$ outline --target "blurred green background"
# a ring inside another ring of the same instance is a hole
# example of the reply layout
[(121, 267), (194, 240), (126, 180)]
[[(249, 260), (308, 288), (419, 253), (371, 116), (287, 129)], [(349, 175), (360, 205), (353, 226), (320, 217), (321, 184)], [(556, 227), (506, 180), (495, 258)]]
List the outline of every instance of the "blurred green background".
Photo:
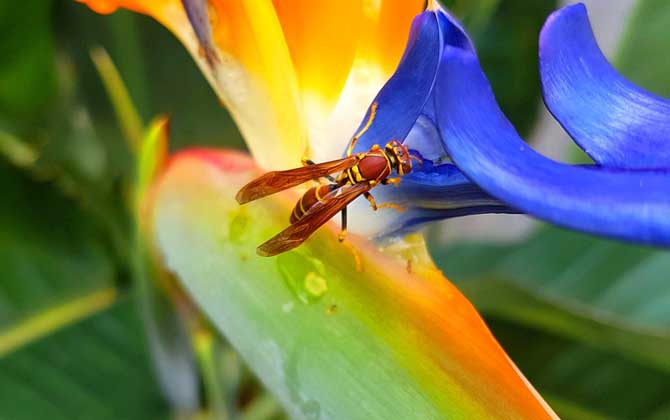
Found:
[[(170, 148), (207, 145), (244, 148), (241, 136), (183, 47), (162, 27), (148, 18), (122, 11), (103, 17), (72, 1), (25, 0), (0, 2), (0, 154), (0, 419), (149, 418), (204, 416), (217, 402), (208, 396), (213, 381), (207, 370), (215, 365), (230, 404), (247, 420), (282, 417), (279, 409), (239, 362), (239, 358), (217, 337), (212, 351), (209, 341), (162, 329), (154, 313), (169, 317), (171, 310), (147, 310), (146, 302), (165, 302), (148, 292), (138, 275), (134, 220), (126, 204), (135, 166), (108, 96), (89, 54), (92, 47), (103, 46), (116, 64), (144, 123), (157, 115), (171, 114)], [(670, 252), (626, 245), (539, 225), (533, 231), (511, 242), (499, 243), (485, 236), (444, 243), (443, 232), (429, 237), (431, 252), (440, 267), (479, 308), (505, 349), (546, 399), (564, 419), (670, 419)], [(546, 16), (558, 6), (556, 1), (490, 0), (445, 0), (462, 19), (475, 38), (483, 63), (505, 112), (525, 136), (537, 125), (540, 100), (536, 37)], [(632, 9), (613, 60), (628, 78), (657, 93), (670, 96), (670, 3), (664, 0), (639, 0)], [(203, 356), (202, 347), (216, 355), (215, 363)], [(568, 148), (567, 157), (579, 158)]]

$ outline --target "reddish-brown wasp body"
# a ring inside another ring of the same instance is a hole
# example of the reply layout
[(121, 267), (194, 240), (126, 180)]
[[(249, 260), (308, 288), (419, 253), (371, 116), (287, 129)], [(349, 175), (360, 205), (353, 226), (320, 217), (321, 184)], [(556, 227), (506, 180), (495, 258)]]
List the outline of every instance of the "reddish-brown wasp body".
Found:
[[(346, 233), (346, 206), (361, 195), (366, 196), (375, 211), (378, 207), (369, 191), (378, 184), (397, 184), (402, 176), (411, 172), (412, 168), (411, 160), (419, 160), (416, 156), (411, 156), (406, 146), (395, 140), (389, 141), (383, 149), (375, 144), (368, 152), (352, 154), (357, 138), (370, 126), (376, 108), (373, 104), (370, 121), (351, 141), (345, 158), (328, 162), (316, 164), (306, 159), (304, 167), (283, 171), (268, 172), (247, 184), (237, 194), (236, 198), (239, 203), (243, 204), (301, 184), (310, 180), (329, 179), (329, 183), (310, 188), (301, 196), (291, 214), (289, 227), (258, 247), (258, 254), (265, 256), (273, 256), (297, 247), (309, 237), (312, 233), (338, 213), (342, 211), (342, 232), (339, 240), (343, 240)], [(398, 207), (392, 204), (385, 204), (379, 207)], [(399, 176), (394, 178), (390, 177), (394, 171)], [(331, 174), (340, 174), (332, 178)]]

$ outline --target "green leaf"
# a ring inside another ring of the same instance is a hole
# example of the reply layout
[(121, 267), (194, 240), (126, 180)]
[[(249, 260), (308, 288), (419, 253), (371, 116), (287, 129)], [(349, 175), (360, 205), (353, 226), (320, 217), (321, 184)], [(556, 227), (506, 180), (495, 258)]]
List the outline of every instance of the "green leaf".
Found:
[(143, 334), (132, 300), (117, 305), (111, 309), (32, 344), (0, 360), (0, 418), (15, 420), (45, 418), (57, 420), (84, 419), (168, 419), (169, 412), (153, 379), (143, 341)]
[[(101, 239), (101, 233), (73, 201), (66, 199), (51, 184), (33, 182), (26, 175), (0, 162), (0, 186), (3, 196), (0, 204), (0, 296), (0, 355), (48, 332), (51, 328), (44, 329), (44, 323), (29, 323), (37, 314), (114, 287), (115, 268), (107, 247)], [(43, 319), (55, 328), (76, 318), (71, 311), (66, 313), (61, 324), (53, 318)], [(28, 321), (29, 331), (24, 328), (17, 331), (15, 326)], [(81, 310), (82, 317), (91, 311)], [(13, 340), (6, 335), (12, 332)]]
[(0, 67), (0, 113), (6, 113), (15, 117), (31, 113), (42, 107), (55, 91), (55, 81), (51, 27), (51, 17), (52, 1), (44, 0), (26, 0), (21, 2), (3, 1), (0, 5), (0, 33), (5, 34), (0, 40), (0, 56), (2, 60)]
[(667, 397), (670, 393), (670, 373), (653, 368), (610, 352), (559, 337), (553, 334), (497, 320), (490, 320), (492, 329), (510, 355), (562, 418), (568, 420), (591, 420), (666, 419), (670, 408), (670, 402)]
[(91, 50), (91, 58), (94, 63), (112, 103), (118, 121), (130, 150), (136, 154), (140, 146), (144, 132), (143, 124), (134, 104), (124, 83), (116, 67), (106, 51), (102, 47), (98, 47)]
[(667, 276), (670, 271), (670, 253), (591, 237), (554, 228), (543, 228), (529, 240), (517, 245), (461, 245), (434, 251), (435, 259), (449, 277), (457, 281), (459, 288), (484, 312), (590, 344), (596, 347), (621, 354), (647, 365), (670, 371), (670, 283)]
[[(232, 145), (243, 149), (244, 143), (232, 119), (220, 102), (190, 55), (172, 33), (151, 18), (124, 10), (119, 10), (111, 15), (98, 15), (82, 4), (70, 1), (61, 4), (61, 10), (59, 34), (67, 51), (73, 58), (78, 77), (79, 88), (85, 95), (97, 132), (106, 139), (119, 141), (122, 137), (113, 118), (114, 113), (100, 81), (91, 64), (88, 52), (93, 46), (102, 46), (108, 51), (122, 78), (127, 84), (130, 95), (144, 121), (148, 121), (156, 115), (173, 115), (171, 123), (171, 145), (175, 150), (190, 145)], [(175, 75), (179, 75), (179, 83), (175, 83)]]
[(440, 2), (454, 14), (460, 18), (468, 29), (468, 32), (473, 36), (479, 35), (484, 29), (499, 6), (502, 0), (444, 0)]
[[(484, 28), (474, 36), (481, 64), (488, 77), (501, 108), (522, 135), (528, 134), (534, 123), (540, 106), (540, 78), (538, 70), (538, 39), (540, 30), (550, 12), (557, 8), (557, 1), (552, 0), (529, 1), (525, 0), (505, 0), (500, 3)], [(466, 29), (470, 28), (466, 20)]]
[(616, 60), (617, 68), (628, 78), (648, 90), (664, 97), (670, 96), (670, 54), (666, 53), (670, 50), (670, 3), (664, 0), (638, 0), (631, 18), (622, 36)]

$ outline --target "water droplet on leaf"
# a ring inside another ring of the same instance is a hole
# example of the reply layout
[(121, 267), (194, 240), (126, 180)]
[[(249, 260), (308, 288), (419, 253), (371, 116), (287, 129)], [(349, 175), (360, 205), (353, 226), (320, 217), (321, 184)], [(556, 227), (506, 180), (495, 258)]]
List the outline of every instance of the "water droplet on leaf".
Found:
[(325, 266), (320, 260), (311, 256), (308, 252), (300, 250), (296, 250), (277, 255), (277, 267), (285, 283), (291, 292), (303, 303), (313, 303), (317, 301), (327, 292), (328, 288), (325, 272)]
[(240, 207), (240, 208), (230, 215), (229, 229), (229, 238), (232, 243), (239, 244), (246, 242), (247, 237), (249, 233), (249, 226), (250, 218), (247, 211), (244, 207)]
[(318, 298), (324, 295), (328, 289), (326, 279), (320, 276), (313, 272), (309, 272), (306, 276), (304, 280), (304, 286), (307, 292), (313, 296)]

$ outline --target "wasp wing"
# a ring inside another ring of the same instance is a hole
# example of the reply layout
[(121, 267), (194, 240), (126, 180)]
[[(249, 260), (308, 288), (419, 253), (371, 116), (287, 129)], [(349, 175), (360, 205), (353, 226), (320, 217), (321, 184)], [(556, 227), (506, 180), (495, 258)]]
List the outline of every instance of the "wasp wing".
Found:
[(356, 156), (351, 156), (345, 158), (327, 162), (315, 164), (289, 170), (269, 172), (253, 180), (240, 189), (236, 196), (236, 200), (241, 204), (249, 202), (278, 192), (301, 184), (310, 180), (314, 180), (334, 173), (341, 172), (354, 166), (360, 159)]
[(314, 204), (302, 218), (257, 248), (257, 253), (262, 256), (271, 256), (279, 254), (295, 248), (301, 244), (320, 227), (328, 221), (356, 198), (370, 190), (372, 186), (366, 182), (352, 185), (346, 185), (333, 191), (324, 197), (323, 200)]

